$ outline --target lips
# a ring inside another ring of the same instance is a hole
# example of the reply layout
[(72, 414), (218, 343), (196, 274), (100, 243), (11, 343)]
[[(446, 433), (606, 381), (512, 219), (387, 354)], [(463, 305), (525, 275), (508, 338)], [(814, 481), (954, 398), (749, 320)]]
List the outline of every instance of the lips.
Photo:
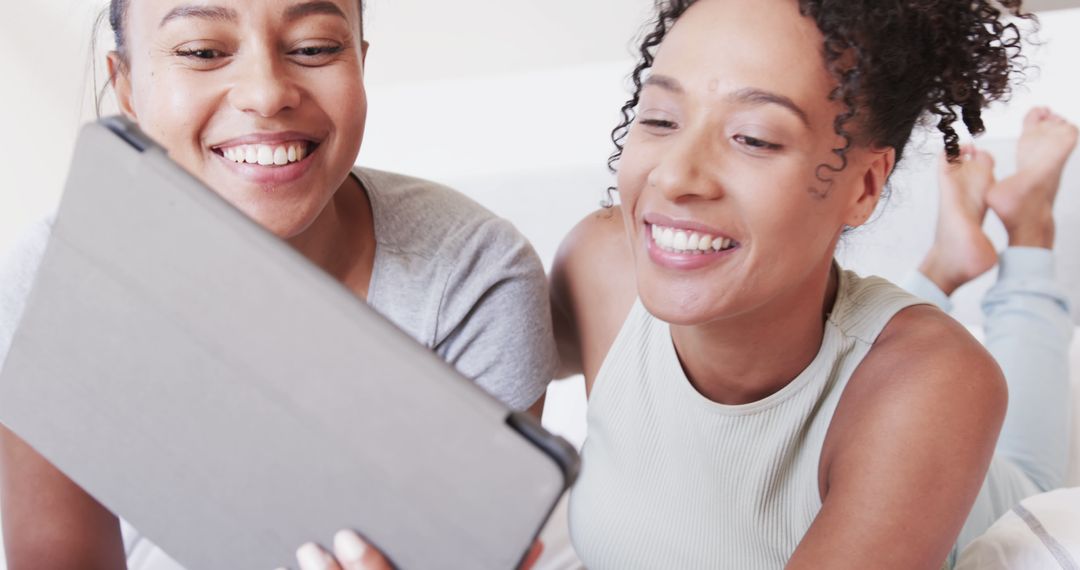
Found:
[(297, 181), (310, 171), (313, 158), (321, 147), (322, 138), (305, 133), (295, 132), (278, 132), (253, 134), (234, 138), (211, 146), (212, 152), (221, 159), (221, 164), (236, 177), (266, 189), (273, 188), (280, 192), (284, 190), (281, 186)]
[(726, 259), (735, 253), (741, 246), (739, 241), (710, 226), (691, 221), (677, 220), (656, 214), (651, 214), (644, 217), (643, 232), (647, 253), (653, 262), (665, 268), (679, 270), (693, 270), (707, 267)]
[(255, 133), (229, 139), (210, 146), (213, 152), (234, 163), (256, 165), (266, 167), (279, 167), (302, 161), (306, 157), (314, 152), (324, 138), (307, 133), (296, 131), (271, 132)]
[(660, 247), (673, 253), (694, 254), (703, 254), (723, 251), (738, 246), (738, 242), (732, 239), (718, 236), (714, 238), (712, 234), (652, 224), (648, 226), (653, 241)]
[(251, 144), (228, 146), (223, 146), (216, 149), (219, 154), (227, 159), (237, 163), (256, 164), (263, 166), (282, 166), (301, 161), (314, 150), (315, 144), (305, 141), (293, 141), (274, 145), (264, 144)]

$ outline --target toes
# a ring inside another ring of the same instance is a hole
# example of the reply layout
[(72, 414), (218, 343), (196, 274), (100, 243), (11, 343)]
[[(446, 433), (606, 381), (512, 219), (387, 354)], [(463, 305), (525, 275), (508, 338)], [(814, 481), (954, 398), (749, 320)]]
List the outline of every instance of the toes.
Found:
[(987, 151), (979, 149), (976, 149), (972, 159), (978, 162), (982, 166), (992, 169), (995, 163), (995, 159), (991, 153)]
[(1037, 106), (1029, 110), (1024, 119), (1024, 126), (1027, 127), (1033, 126), (1045, 120), (1052, 115), (1052, 114), (1049, 108), (1044, 106)]

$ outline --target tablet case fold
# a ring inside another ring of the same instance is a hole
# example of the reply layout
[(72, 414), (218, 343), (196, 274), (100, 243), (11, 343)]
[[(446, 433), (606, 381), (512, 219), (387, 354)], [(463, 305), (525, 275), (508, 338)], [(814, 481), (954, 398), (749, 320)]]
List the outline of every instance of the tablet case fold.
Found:
[(189, 568), (273, 568), (291, 565), (295, 548), (309, 539), (328, 544), (338, 528), (354, 528), (384, 551), (398, 568), (507, 569), (520, 563), (558, 499), (575, 477), (579, 460), (571, 445), (543, 430), (533, 418), (513, 413), (410, 338), (279, 239), (255, 224), (168, 159), (164, 151), (127, 121), (115, 117), (83, 128), (51, 239), (0, 378), (0, 420), (96, 498)]

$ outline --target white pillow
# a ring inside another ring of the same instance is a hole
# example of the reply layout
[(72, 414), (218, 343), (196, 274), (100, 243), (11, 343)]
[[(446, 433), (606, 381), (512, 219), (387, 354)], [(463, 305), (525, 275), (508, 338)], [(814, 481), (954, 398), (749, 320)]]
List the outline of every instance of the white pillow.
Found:
[[(1072, 405), (1072, 428), (1068, 436), (1071, 437), (1069, 467), (1065, 485), (1067, 487), (1080, 486), (1080, 327), (1076, 327), (1070, 351), (1070, 366)], [(1080, 521), (1080, 510), (1075, 514)]]
[(966, 547), (959, 557), (955, 570), (1022, 570), (1073, 569), (1080, 568), (1080, 488), (1060, 489), (1028, 498), (1001, 518), (985, 533)]

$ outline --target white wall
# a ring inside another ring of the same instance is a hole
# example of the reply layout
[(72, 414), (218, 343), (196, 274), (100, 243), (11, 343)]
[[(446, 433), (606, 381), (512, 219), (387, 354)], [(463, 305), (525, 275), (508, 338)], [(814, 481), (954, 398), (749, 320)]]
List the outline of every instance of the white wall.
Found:
[[(368, 72), (371, 107), (369, 129), (359, 161), (363, 164), (412, 173), (458, 184), (464, 190), (499, 208), (499, 196), (513, 195), (517, 200), (548, 201), (577, 219), (596, 203), (605, 184), (604, 161), (611, 148), (607, 138), (624, 97), (623, 80), (632, 64), (627, 47), (648, 0), (545, 1), (525, 0), (436, 2), (431, 0), (369, 0), (369, 34), (373, 43)], [(91, 23), (104, 0), (40, 0), (12, 3), (0, 27), (1, 66), (7, 88), (0, 93), (0, 116), (9, 135), (0, 142), (0, 250), (7, 245), (21, 225), (54, 205), (60, 192), (78, 124), (92, 117), (88, 48)], [(1071, 55), (1080, 53), (1080, 38), (1073, 32), (1080, 23), (1080, 9), (1043, 14), (1043, 47), (1033, 53), (1032, 60), (1041, 66), (1040, 75), (1006, 107), (998, 107), (987, 119), (991, 138), (1014, 138), (1024, 109), (1035, 103), (1050, 104), (1073, 120), (1080, 120), (1080, 87)], [(518, 220), (547, 259), (567, 223), (559, 216), (542, 221), (531, 215)], [(520, 190), (545, 184), (539, 196)]]

